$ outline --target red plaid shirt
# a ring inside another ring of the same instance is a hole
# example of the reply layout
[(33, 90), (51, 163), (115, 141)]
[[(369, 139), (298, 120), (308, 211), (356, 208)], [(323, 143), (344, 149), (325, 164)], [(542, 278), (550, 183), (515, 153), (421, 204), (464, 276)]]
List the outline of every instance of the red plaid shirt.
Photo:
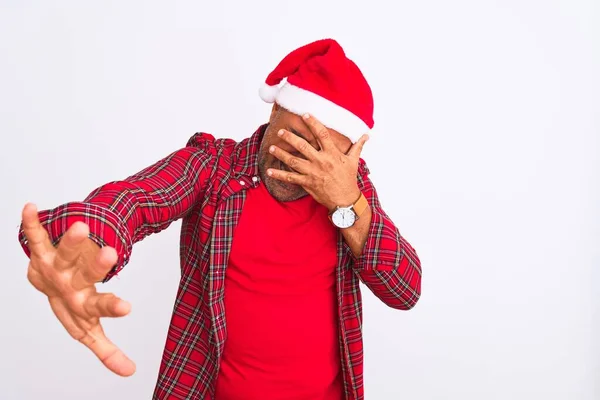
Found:
[[(90, 238), (101, 246), (110, 245), (118, 251), (118, 262), (106, 278), (105, 282), (118, 273), (129, 261), (133, 244), (147, 236), (165, 229), (175, 220), (183, 218), (180, 248), (181, 278), (153, 399), (200, 399), (213, 398), (220, 359), (227, 336), (223, 299), (225, 275), (235, 227), (241, 214), (247, 189), (257, 185), (259, 178), (257, 158), (266, 125), (262, 125), (250, 138), (238, 143), (230, 139), (217, 139), (206, 133), (195, 134), (183, 148), (125, 180), (108, 183), (96, 189), (82, 202), (73, 202), (40, 212), (40, 219), (55, 245), (74, 221), (83, 221), (90, 226)], [(340, 233), (338, 244), (338, 263), (336, 271), (336, 285), (339, 321), (339, 341), (346, 399), (363, 399), (362, 309), (359, 279), (384, 303), (393, 308), (406, 310), (414, 306), (420, 296), (421, 270), (418, 256), (382, 209), (365, 164), (361, 159), (358, 177), (359, 186), (372, 206), (372, 220), (365, 248), (357, 260)], [(22, 229), (19, 238), (25, 252), (29, 255)]]

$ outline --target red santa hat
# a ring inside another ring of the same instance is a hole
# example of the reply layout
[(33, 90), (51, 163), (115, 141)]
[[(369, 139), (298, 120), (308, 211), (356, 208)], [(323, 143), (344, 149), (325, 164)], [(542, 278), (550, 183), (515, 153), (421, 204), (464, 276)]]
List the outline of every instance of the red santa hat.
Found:
[[(362, 73), (353, 61), (347, 58), (341, 46), (334, 39), (323, 39), (303, 46), (289, 53), (269, 75), (259, 92), (261, 98), (268, 103), (276, 102), (289, 111), (299, 115), (310, 113), (328, 128), (333, 129), (346, 136), (354, 143), (364, 134), (369, 132), (373, 125), (373, 97), (370, 87)], [(280, 88), (280, 84), (285, 78), (286, 82)]]

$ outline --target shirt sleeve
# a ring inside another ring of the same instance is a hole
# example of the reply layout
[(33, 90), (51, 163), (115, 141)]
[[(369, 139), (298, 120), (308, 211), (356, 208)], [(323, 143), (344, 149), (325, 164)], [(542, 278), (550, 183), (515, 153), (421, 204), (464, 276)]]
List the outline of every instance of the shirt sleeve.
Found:
[(367, 240), (360, 257), (355, 257), (346, 243), (346, 248), (350, 255), (353, 262), (353, 268), (363, 283), (381, 300), (390, 307), (405, 310), (412, 309), (420, 297), (421, 289), (421, 278), (422, 274), (420, 260), (416, 252), (406, 239), (401, 235), (398, 229), (382, 208), (378, 198), (376, 190), (368, 176), (368, 169), (367, 171), (359, 180), (359, 186), (370, 204), (372, 215)]
[[(123, 180), (107, 183), (95, 189), (82, 202), (70, 202), (57, 207), (39, 212), (40, 222), (48, 232), (50, 240), (55, 245), (74, 222), (81, 221), (89, 226), (91, 239), (100, 246), (111, 246), (117, 251), (118, 261), (103, 281), (106, 282), (118, 273), (129, 262), (133, 244), (147, 236), (165, 229), (173, 222), (184, 216), (203, 196), (215, 165), (216, 153), (214, 146), (214, 139), (211, 135), (198, 133), (189, 140), (186, 146), (137, 173)], [(30, 253), (21, 224), (19, 232), (19, 241), (28, 258)]]

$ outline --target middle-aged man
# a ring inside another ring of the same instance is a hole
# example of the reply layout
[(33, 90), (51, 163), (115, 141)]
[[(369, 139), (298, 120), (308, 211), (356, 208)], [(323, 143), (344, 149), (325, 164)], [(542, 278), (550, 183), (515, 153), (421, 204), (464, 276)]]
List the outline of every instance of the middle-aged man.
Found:
[(136, 366), (105, 335), (98, 319), (129, 314), (130, 304), (110, 293), (97, 293), (95, 284), (115, 276), (129, 261), (133, 244), (183, 218), (180, 248), (181, 278), (154, 395), (154, 399), (281, 399), (334, 400), (363, 398), (363, 366), (361, 280), (388, 307), (405, 310), (412, 308), (420, 297), (421, 271), (419, 257), (382, 209), (360, 153), (373, 125), (373, 96), (366, 79), (335, 40), (325, 39), (302, 46), (285, 57), (267, 78), (259, 93), (264, 101), (273, 103), (269, 121), (241, 143), (198, 132), (184, 147), (125, 180), (108, 183), (92, 191), (83, 202), (71, 202), (39, 213), (33, 204), (25, 205), (19, 239), (29, 259), (28, 280), (47, 296), (52, 309), (70, 335), (92, 350), (108, 369), (124, 377), (133, 374)]

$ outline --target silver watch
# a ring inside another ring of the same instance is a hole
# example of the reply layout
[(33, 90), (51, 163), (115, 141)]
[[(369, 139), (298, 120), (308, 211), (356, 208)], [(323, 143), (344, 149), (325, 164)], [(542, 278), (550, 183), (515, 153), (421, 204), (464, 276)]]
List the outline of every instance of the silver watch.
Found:
[(333, 224), (340, 229), (344, 229), (352, 227), (368, 206), (368, 202), (365, 196), (361, 192), (361, 196), (359, 198), (354, 204), (347, 207), (338, 207), (330, 214), (330, 218)]

